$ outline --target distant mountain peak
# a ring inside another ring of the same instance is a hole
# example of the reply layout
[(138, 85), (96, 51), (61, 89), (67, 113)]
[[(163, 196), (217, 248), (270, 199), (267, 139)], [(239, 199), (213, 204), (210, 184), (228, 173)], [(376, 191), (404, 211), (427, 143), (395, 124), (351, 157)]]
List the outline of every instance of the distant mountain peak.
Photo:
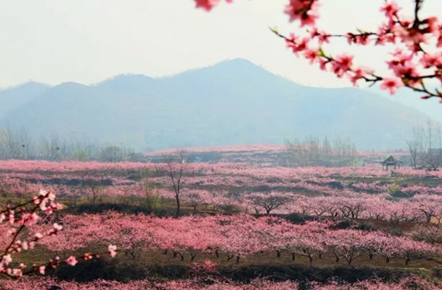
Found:
[(139, 74), (121, 74), (108, 79), (101, 82), (94, 86), (105, 88), (118, 90), (125, 89), (132, 87), (138, 87), (142, 86), (149, 85), (155, 81), (154, 79), (145, 75)]
[(114, 82), (132, 80), (154, 80), (154, 79), (148, 76), (141, 74), (121, 74), (107, 79), (97, 84), (98, 85), (110, 82)]
[(44, 83), (32, 81), (29, 81), (25, 83), (18, 86), (21, 87), (27, 86), (30, 87), (46, 87), (48, 88), (52, 86), (49, 85)]
[(241, 66), (256, 67), (260, 68), (259, 66), (248, 60), (243, 58), (236, 58), (232, 59), (228, 59), (220, 62), (214, 65), (228, 65)]
[(229, 73), (242, 72), (258, 72), (256, 71), (264, 72), (268, 74), (272, 74), (266, 70), (262, 67), (246, 59), (240, 58), (236, 58), (234, 59), (230, 59), (222, 61), (211, 66), (207, 67), (207, 69), (214, 68), (229, 70), (231, 72)]
[(9, 124), (25, 127), (36, 136), (47, 134), (72, 132), (78, 136), (89, 136), (97, 141), (115, 144), (122, 142), (130, 147), (142, 148), (147, 144), (152, 148), (180, 147), (185, 145), (200, 146), (282, 143), (287, 139), (313, 135), (332, 139), (351, 137), (362, 149), (400, 148), (406, 146), (405, 141), (412, 127), (425, 122), (426, 116), (411, 109), (366, 91), (354, 89), (332, 89), (304, 87), (271, 73), (245, 59), (232, 59), (207, 67), (193, 70), (166, 78), (153, 79), (142, 75), (120, 75), (95, 85), (87, 86), (74, 83), (65, 83), (42, 93), (11, 91), (0, 93), (3, 97), (0, 113), (0, 128)]
[(51, 86), (47, 84), (31, 81), (24, 83), (13, 86), (0, 89), (0, 91), (14, 90), (19, 89), (49, 89)]
[(160, 79), (168, 79), (181, 78), (184, 80), (191, 79), (189, 80), (198, 79), (202, 80), (207, 79), (216, 79), (224, 81), (228, 79), (237, 79), (246, 80), (266, 78), (268, 77), (275, 78), (281, 78), (268, 71), (262, 67), (246, 59), (240, 58), (235, 58), (222, 61), (215, 64), (204, 67), (197, 68), (185, 71), (174, 75), (164, 77)]
[(72, 86), (76, 86), (87, 87), (89, 86), (80, 83), (74, 82), (66, 82), (62, 83), (54, 87), (54, 88), (57, 87), (61, 87), (68, 86), (66, 87)]

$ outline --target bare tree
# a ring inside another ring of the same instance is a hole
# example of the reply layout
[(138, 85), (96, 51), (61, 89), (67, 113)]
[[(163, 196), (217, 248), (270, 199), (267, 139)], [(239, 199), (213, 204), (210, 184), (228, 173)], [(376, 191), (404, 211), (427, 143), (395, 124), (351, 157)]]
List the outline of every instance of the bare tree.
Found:
[(1, 143), (0, 148), (1, 158), (8, 159), (32, 159), (35, 153), (34, 150), (34, 145), (30, 133), (23, 127), (16, 130), (7, 129), (0, 131), (0, 141)]
[(355, 144), (349, 139), (343, 139), (339, 138), (331, 143), (326, 137), (322, 143), (318, 137), (311, 136), (306, 138), (304, 142), (286, 142), (287, 147), (285, 164), (292, 167), (320, 166), (335, 167), (353, 166), (360, 161)]
[(423, 132), (422, 128), (418, 127), (414, 127), (412, 133), (412, 139), (407, 141), (407, 145), (410, 153), (411, 165), (412, 167), (416, 169), (418, 165), (418, 159), (419, 155), (423, 150)]
[(180, 196), (182, 187), (183, 175), (188, 163), (187, 162), (187, 152), (184, 150), (179, 150), (174, 154), (163, 156), (163, 161), (166, 165), (167, 175), (170, 181), (174, 192), (174, 196), (176, 201), (176, 211), (175, 216), (178, 218), (180, 214), (181, 205), (180, 202)]
[(429, 120), (425, 126), (417, 127), (413, 128), (412, 134), (412, 138), (407, 141), (408, 148), (410, 153), (411, 163), (413, 167), (417, 168), (419, 167), (424, 168), (427, 170), (436, 170), (442, 166), (442, 129), (440, 125)]
[(288, 203), (292, 202), (292, 198), (289, 197), (285, 195), (275, 194), (276, 193), (272, 193), (268, 194), (253, 194), (248, 197), (248, 199), (250, 203), (255, 210), (255, 211), (258, 215), (260, 211), (260, 208), (264, 209), (267, 215), (270, 215), (271, 211), (275, 210)]
[(54, 134), (49, 138), (41, 137), (39, 144), (39, 157), (48, 160), (59, 160), (62, 156), (62, 152), (64, 152), (66, 146), (58, 134)]

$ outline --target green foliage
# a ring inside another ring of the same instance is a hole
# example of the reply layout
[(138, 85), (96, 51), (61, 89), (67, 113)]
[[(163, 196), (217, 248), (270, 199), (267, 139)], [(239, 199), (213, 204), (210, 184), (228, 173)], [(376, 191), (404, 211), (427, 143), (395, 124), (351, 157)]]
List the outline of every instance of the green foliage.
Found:
[(389, 187), (388, 186), (387, 192), (392, 196), (394, 196), (398, 194), (401, 190), (401, 186), (397, 184), (394, 184)]
[(86, 151), (81, 149), (76, 151), (73, 154), (73, 159), (80, 161), (87, 161), (88, 159), (88, 155)]
[(146, 183), (142, 185), (144, 190), (144, 194), (143, 205), (146, 209), (150, 211), (154, 211), (159, 208), (161, 207), (161, 202), (162, 200), (159, 191), (157, 187), (151, 183)]
[(109, 162), (118, 162), (122, 161), (124, 156), (122, 148), (117, 146), (107, 146), (103, 148), (102, 148), (99, 154), (99, 159), (100, 161)]

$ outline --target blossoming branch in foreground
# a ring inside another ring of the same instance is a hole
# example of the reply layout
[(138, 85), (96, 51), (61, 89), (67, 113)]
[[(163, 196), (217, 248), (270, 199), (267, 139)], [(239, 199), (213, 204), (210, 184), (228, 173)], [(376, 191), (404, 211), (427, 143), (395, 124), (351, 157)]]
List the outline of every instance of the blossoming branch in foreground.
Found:
[[(63, 261), (58, 257), (49, 260), (46, 264), (42, 265), (33, 264), (29, 269), (24, 263), (20, 263), (17, 268), (9, 267), (13, 260), (12, 255), (24, 251), (34, 248), (36, 243), (40, 242), (43, 238), (57, 235), (64, 227), (57, 223), (53, 224), (51, 229), (44, 233), (37, 232), (25, 239), (20, 240), (21, 234), (25, 228), (29, 228), (35, 226), (40, 221), (42, 216), (46, 217), (63, 208), (63, 206), (55, 201), (55, 195), (52, 191), (40, 190), (38, 194), (29, 201), (13, 206), (7, 205), (5, 209), (0, 210), (0, 227), (3, 234), (1, 241), (1, 250), (3, 253), (0, 257), (0, 272), (12, 278), (17, 278), (29, 273), (39, 273), (44, 275), (47, 267), (55, 268), (61, 264), (66, 264), (75, 266), (80, 258), (86, 261), (95, 258), (99, 258), (100, 254), (91, 254), (87, 253), (78, 257), (72, 256)], [(109, 245), (109, 255), (114, 258), (118, 250), (116, 246)]]
[[(385, 22), (381, 23), (377, 31), (367, 31), (359, 29), (355, 32), (349, 32), (341, 34), (332, 34), (319, 30), (316, 21), (319, 17), (319, 0), (290, 0), (283, 12), (289, 16), (289, 22), (299, 22), (300, 27), (309, 27), (306, 35), (294, 35), (284, 36), (275, 29), (271, 30), (286, 41), (288, 47), (293, 51), (296, 56), (308, 59), (311, 64), (317, 63), (322, 70), (333, 72), (340, 78), (344, 76), (348, 77), (355, 87), (360, 79), (371, 84), (380, 83), (380, 88), (387, 91), (391, 94), (395, 94), (398, 88), (405, 87), (421, 93), (423, 99), (436, 97), (442, 99), (442, 91), (438, 89), (430, 90), (424, 82), (429, 79), (437, 79), (442, 86), (442, 53), (438, 51), (442, 46), (442, 26), (437, 17), (433, 16), (421, 19), (419, 13), (425, 0), (415, 0), (414, 18), (410, 20), (399, 14), (402, 10), (394, 1), (385, 1), (380, 10), (386, 18)], [(392, 74), (383, 76), (374, 73), (373, 69), (358, 66), (353, 63), (353, 57), (346, 54), (335, 56), (326, 53), (322, 45), (329, 43), (331, 38), (346, 38), (349, 44), (364, 45), (380, 45), (391, 44), (397, 49), (386, 62)], [(196, 7), (209, 11), (221, 2), (221, 0), (196, 0)], [(232, 0), (225, 0), (230, 4)]]

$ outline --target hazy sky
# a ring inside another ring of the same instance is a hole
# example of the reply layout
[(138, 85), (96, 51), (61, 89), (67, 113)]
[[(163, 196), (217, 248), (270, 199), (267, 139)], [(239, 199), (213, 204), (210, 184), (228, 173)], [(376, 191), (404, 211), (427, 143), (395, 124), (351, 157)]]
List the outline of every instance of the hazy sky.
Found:
[[(278, 26), (282, 32), (299, 31), (298, 25), (288, 25), (287, 16), (282, 13), (287, 0), (236, 0), (230, 5), (225, 4), (210, 13), (195, 9), (193, 0), (2, 0), (0, 4), (0, 87), (5, 87), (33, 80), (54, 85), (68, 81), (72, 81), (86, 84), (95, 83), (119, 74), (134, 73), (156, 77), (177, 73), (188, 69), (210, 65), (226, 59), (245, 58), (277, 74), (285, 76), (299, 83), (315, 86), (336, 86), (349, 85), (346, 81), (339, 81), (332, 75), (320, 72), (317, 67), (312, 67), (304, 60), (296, 58), (285, 48), (285, 44), (268, 30), (268, 26)], [(349, 27), (376, 28), (382, 17), (378, 10), (384, 0), (322, 0), (322, 15), (321, 25), (336, 33), (346, 31)], [(358, 49), (359, 56), (358, 61), (383, 67), (382, 57), (386, 50)], [(426, 10), (439, 15), (442, 11), (442, 0), (426, 0)], [(334, 53), (348, 51), (345, 41), (341, 40), (331, 48)], [(402, 5), (411, 8), (412, 0), (397, 0)]]

